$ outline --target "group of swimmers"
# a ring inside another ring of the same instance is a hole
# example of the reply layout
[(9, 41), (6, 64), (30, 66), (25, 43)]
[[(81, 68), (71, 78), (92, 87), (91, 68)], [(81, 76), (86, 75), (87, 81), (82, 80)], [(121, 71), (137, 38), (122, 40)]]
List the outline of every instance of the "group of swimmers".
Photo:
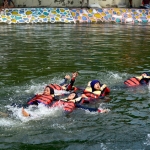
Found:
[[(78, 75), (77, 71), (72, 74), (71, 80), (69, 75), (66, 75), (64, 79), (63, 83), (59, 84), (50, 84), (45, 87), (43, 93), (37, 94), (27, 102), (27, 106), (33, 105), (37, 105), (40, 103), (44, 104), (45, 106), (50, 108), (59, 107), (63, 108), (63, 109), (66, 113), (70, 113), (76, 109), (77, 108), (81, 108), (85, 110), (87, 110), (91, 112), (96, 112), (103, 113), (108, 112), (108, 109), (92, 108), (88, 107), (85, 105), (83, 104), (87, 103), (86, 104), (97, 101), (100, 99), (104, 99), (110, 92), (110, 88), (105, 84), (101, 84), (99, 80), (95, 80), (89, 81), (87, 87), (83, 89), (82, 90), (77, 87), (74, 86), (74, 84), (75, 80)], [(150, 74), (146, 72), (144, 72), (139, 76), (130, 78), (125, 81), (124, 82), (125, 85), (129, 87), (133, 87), (141, 85), (146, 85), (149, 83), (150, 79)], [(62, 90), (64, 90), (69, 92), (69, 96), (68, 94), (67, 97), (63, 98), (59, 98), (59, 96), (56, 96), (56, 92)], [(27, 117), (32, 116), (23, 108), (22, 107), (22, 112), (23, 116)], [(67, 84), (67, 81), (70, 80), (69, 84)]]
[[(107, 109), (93, 108), (88, 107), (83, 104), (86, 103), (86, 104), (96, 100), (97, 99), (103, 98), (108, 94), (110, 93), (110, 89), (108, 88), (106, 84), (101, 84), (99, 80), (94, 80), (90, 81), (85, 89), (79, 89), (79, 88), (74, 86), (74, 84), (75, 80), (78, 75), (77, 71), (72, 74), (71, 80), (69, 75), (66, 75), (64, 79), (63, 83), (59, 84), (50, 84), (45, 87), (43, 93), (36, 94), (33, 98), (30, 99), (27, 103), (28, 106), (33, 105), (37, 105), (40, 103), (44, 104), (45, 106), (50, 108), (57, 107), (61, 107), (66, 113), (70, 113), (77, 108), (80, 108), (91, 111), (103, 113), (108, 111)], [(62, 95), (58, 96), (57, 96), (56, 92), (62, 90), (60, 91), (64, 90), (69, 92), (69, 96), (68, 94), (67, 97), (63, 98), (58, 98)], [(23, 116), (27, 117), (31, 115), (30, 114), (26, 112), (24, 108), (22, 108), (22, 112)], [(70, 80), (69, 84), (67, 84), (67, 81)]]
[[(44, 104), (44, 106), (50, 109), (56, 107), (63, 109), (66, 114), (70, 113), (76, 109), (79, 108), (90, 111), (91, 112), (105, 113), (109, 111), (108, 109), (96, 108), (87, 107), (87, 105), (93, 102), (99, 102), (99, 100), (102, 100), (102, 102), (106, 102), (110, 100), (111, 99), (107, 96), (110, 92), (110, 88), (105, 84), (101, 84), (99, 80), (95, 80), (89, 81), (86, 88), (81, 88), (74, 86), (75, 81), (78, 75), (78, 72), (74, 72), (71, 77), (68, 75), (65, 76), (63, 82), (60, 84), (49, 84), (45, 86), (43, 93), (39, 93), (35, 95), (30, 99), (26, 102), (26, 104), (21, 105), (22, 109), (22, 114), (24, 117), (28, 117), (33, 116), (25, 110), (25, 107), (28, 107), (32, 105), (37, 106), (40, 104)], [(141, 85), (148, 85), (150, 82), (150, 73), (145, 72), (140, 75), (141, 76), (132, 77), (123, 82), (128, 87), (135, 87)], [(11, 106), (15, 106), (19, 107), (21, 106), (15, 105), (17, 104)]]

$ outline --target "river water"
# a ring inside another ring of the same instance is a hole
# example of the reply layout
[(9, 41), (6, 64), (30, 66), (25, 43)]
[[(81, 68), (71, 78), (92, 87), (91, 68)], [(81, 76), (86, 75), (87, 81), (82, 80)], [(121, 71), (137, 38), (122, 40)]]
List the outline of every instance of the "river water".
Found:
[[(0, 119), (0, 149), (22, 149), (26, 150), (30, 149), (75, 150), (146, 150), (150, 149), (150, 84), (146, 87), (130, 88), (126, 88), (123, 84), (124, 80), (133, 76), (139, 75), (144, 71), (150, 71), (149, 65), (150, 63), (150, 32), (149, 27), (145, 24), (113, 24), (38, 24), (16, 25), (0, 25), (0, 112), (10, 114), (7, 117), (1, 114)], [(37, 110), (31, 110), (35, 108), (27, 108), (27, 111), (35, 113), (35, 117), (26, 118), (21, 115), (21, 108), (11, 107), (12, 102), (21, 104), (26, 102), (30, 97), (37, 93), (42, 91), (45, 85), (51, 83), (60, 83), (66, 74), (70, 74), (75, 71), (79, 71), (79, 75), (76, 80), (75, 85), (81, 87), (85, 87), (88, 81), (94, 79), (98, 79), (103, 83), (107, 84), (111, 91), (110, 95), (111, 101), (103, 103), (101, 102), (95, 103), (90, 107), (103, 107), (111, 110), (107, 113), (103, 114), (97, 113), (92, 113), (81, 109), (77, 109), (68, 116), (65, 116), (61, 110), (55, 109), (49, 110), (41, 105)]]

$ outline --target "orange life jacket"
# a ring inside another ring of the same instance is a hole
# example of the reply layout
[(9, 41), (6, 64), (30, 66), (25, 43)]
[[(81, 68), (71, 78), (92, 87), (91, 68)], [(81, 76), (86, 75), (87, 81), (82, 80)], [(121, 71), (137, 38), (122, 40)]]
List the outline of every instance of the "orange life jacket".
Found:
[(49, 86), (54, 89), (57, 90), (63, 90), (61, 86), (57, 84), (50, 84)]
[(133, 77), (125, 81), (124, 82), (125, 85), (132, 87), (132, 86), (136, 86), (140, 85), (140, 80), (135, 77)]
[(92, 98), (97, 98), (101, 95), (101, 91), (93, 91), (95, 92), (89, 91), (85, 89), (83, 92), (83, 95), (84, 93), (87, 97)]
[(68, 112), (72, 112), (75, 108), (75, 103), (73, 102), (66, 101), (60, 100), (56, 102), (51, 106), (54, 107), (63, 107), (64, 110)]
[[(93, 99), (95, 99), (106, 96), (106, 94), (110, 93), (110, 89), (107, 87), (105, 87), (102, 91), (100, 90), (92, 91), (92, 88), (91, 87), (87, 87), (83, 92), (83, 95), (84, 93), (86, 97), (87, 96), (89, 101)], [(102, 86), (103, 86), (103, 85), (102, 84)]]
[(42, 103), (46, 105), (47, 105), (51, 104), (54, 99), (55, 98), (51, 95), (45, 95), (41, 94), (43, 95), (35, 95), (32, 99), (27, 102), (28, 105), (37, 104), (38, 103)]

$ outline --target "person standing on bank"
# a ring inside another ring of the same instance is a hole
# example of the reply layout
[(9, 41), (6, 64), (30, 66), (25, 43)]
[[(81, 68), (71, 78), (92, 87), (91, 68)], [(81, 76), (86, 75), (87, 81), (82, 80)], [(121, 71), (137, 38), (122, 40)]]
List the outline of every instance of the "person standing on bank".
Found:
[(132, 8), (132, 0), (129, 0), (130, 8)]

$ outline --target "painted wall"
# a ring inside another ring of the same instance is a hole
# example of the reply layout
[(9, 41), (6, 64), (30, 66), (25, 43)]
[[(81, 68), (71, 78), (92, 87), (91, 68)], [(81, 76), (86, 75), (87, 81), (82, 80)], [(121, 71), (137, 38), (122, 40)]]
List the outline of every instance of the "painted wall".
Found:
[(91, 23), (108, 22), (125, 23), (140, 23), (138, 22), (149, 23), (150, 21), (150, 10), (148, 9), (135, 9), (111, 8), (99, 8), (97, 9), (82, 9), (78, 10), (76, 9), (72, 9), (70, 10), (72, 15), (74, 19), (74, 22), (83, 23)]
[(16, 8), (12, 9), (7, 9), (3, 12), (1, 13), (4, 13), (0, 15), (0, 22), (3, 23), (9, 23), (7, 24), (16, 23), (50, 23), (74, 23), (74, 20), (70, 11), (68, 8), (19, 8), (15, 9)]
[(150, 10), (148, 9), (132, 9), (112, 8), (107, 8), (87, 9), (81, 9), (73, 8), (75, 9), (63, 8), (15, 8), (11, 9), (5, 9), (5, 11), (2, 11), (0, 17), (0, 23), (5, 23), (9, 24), (14, 23), (95, 23), (106, 22), (127, 23), (136, 23), (140, 22), (149, 23), (150, 21)]

